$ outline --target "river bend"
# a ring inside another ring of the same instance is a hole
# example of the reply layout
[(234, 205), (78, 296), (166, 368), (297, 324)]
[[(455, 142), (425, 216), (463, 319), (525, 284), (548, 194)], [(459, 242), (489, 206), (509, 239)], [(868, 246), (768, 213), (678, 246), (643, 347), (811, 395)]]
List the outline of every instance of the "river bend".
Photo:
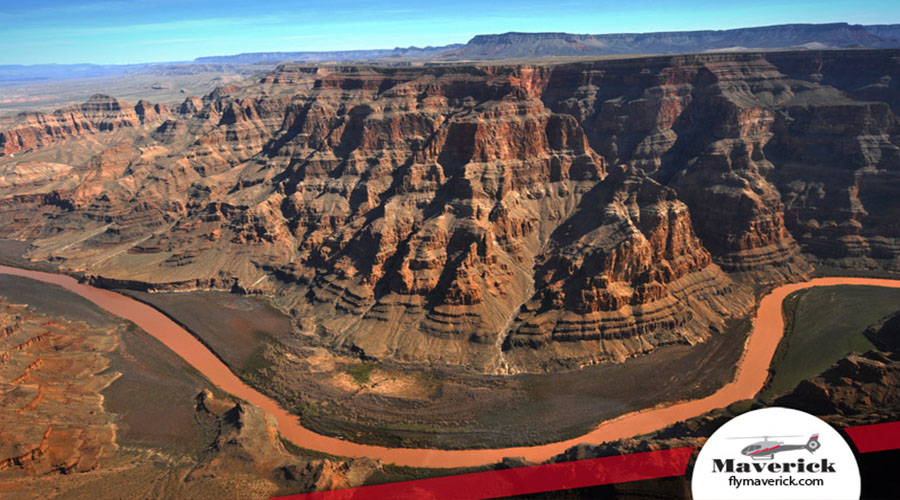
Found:
[(626, 414), (600, 424), (587, 434), (568, 440), (534, 446), (493, 449), (452, 450), (393, 448), (361, 444), (321, 435), (303, 427), (298, 417), (281, 408), (276, 401), (248, 386), (192, 334), (152, 307), (124, 295), (80, 283), (73, 277), (0, 265), (0, 273), (19, 276), (58, 285), (88, 300), (114, 315), (131, 321), (165, 345), (204, 375), (220, 389), (261, 408), (276, 418), (281, 435), (298, 446), (340, 456), (377, 458), (385, 462), (404, 466), (442, 468), (477, 466), (495, 463), (506, 457), (521, 457), (532, 462), (542, 462), (580, 443), (601, 443), (648, 433), (744, 399), (752, 398), (761, 390), (768, 376), (768, 369), (784, 330), (781, 303), (788, 295), (799, 290), (816, 286), (863, 285), (900, 288), (900, 280), (840, 277), (819, 278), (804, 282), (784, 285), (773, 290), (762, 299), (754, 317), (753, 326), (737, 369), (735, 379), (708, 396), (700, 399), (670, 403)]

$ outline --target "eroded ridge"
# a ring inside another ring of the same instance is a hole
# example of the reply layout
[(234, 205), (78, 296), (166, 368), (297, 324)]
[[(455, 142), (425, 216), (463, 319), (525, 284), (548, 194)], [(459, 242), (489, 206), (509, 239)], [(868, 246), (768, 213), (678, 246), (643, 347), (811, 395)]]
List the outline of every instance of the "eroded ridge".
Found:
[(53, 472), (84, 472), (98, 468), (102, 459), (110, 457), (117, 449), (115, 417), (104, 409), (101, 392), (120, 375), (115, 372), (108, 372), (110, 361), (105, 355), (117, 348), (117, 332), (59, 318), (46, 317), (23, 305), (13, 304), (0, 296), (0, 417), (0, 469), (19, 468), (32, 476)]

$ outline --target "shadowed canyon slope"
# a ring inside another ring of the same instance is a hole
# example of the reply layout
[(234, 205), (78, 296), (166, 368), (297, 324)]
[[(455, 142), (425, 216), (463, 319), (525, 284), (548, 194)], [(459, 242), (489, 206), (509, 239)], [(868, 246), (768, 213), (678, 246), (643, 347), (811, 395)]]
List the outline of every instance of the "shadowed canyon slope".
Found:
[(101, 284), (154, 290), (223, 289), (272, 295), (295, 318), (297, 330), (312, 343), (403, 363), (453, 365), (494, 373), (549, 370), (638, 356), (664, 344), (700, 342), (723, 330), (727, 319), (747, 314), (753, 304), (752, 284), (783, 281), (809, 274), (814, 264), (895, 272), (900, 268), (897, 218), (898, 124), (900, 51), (887, 50), (678, 56), (541, 65), (491, 65), (412, 68), (282, 66), (245, 87), (226, 87), (173, 108), (120, 102), (97, 95), (84, 105), (49, 114), (24, 114), (0, 130), (0, 224), (3, 236), (32, 241), (28, 257), (88, 275)]

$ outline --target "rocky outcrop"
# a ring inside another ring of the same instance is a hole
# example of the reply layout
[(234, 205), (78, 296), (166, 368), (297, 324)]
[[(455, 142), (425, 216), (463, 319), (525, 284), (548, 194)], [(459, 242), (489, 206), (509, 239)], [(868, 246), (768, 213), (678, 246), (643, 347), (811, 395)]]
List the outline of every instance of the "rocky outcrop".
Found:
[(58, 143), (70, 138), (103, 132), (108, 132), (157, 123), (170, 112), (166, 107), (142, 101), (133, 107), (108, 96), (96, 93), (86, 103), (61, 109), (49, 114), (41, 113), (23, 113), (17, 116), (13, 122), (0, 131), (0, 155), (9, 155), (28, 151)]
[[(538, 371), (627, 359), (666, 344), (702, 342), (753, 305), (749, 284), (784, 282), (808, 275), (811, 262), (892, 270), (898, 258), (891, 192), (898, 163), (892, 80), (882, 78), (896, 68), (896, 51), (855, 51), (841, 53), (711, 54), (536, 65), (486, 65), (412, 68), (283, 65), (248, 86), (226, 86), (168, 112), (143, 102), (134, 107), (134, 120), (159, 123), (125, 139), (113, 132), (91, 132), (89, 153), (62, 167), (30, 154), (0, 160), (0, 226), (4, 235), (34, 242), (28, 258), (53, 261), (94, 281), (161, 290), (206, 287), (276, 296), (312, 344), (402, 363), (444, 365), (491, 373)], [(71, 137), (66, 150), (88, 147), (87, 139)], [(843, 75), (858, 57), (864, 70), (852, 77)], [(811, 70), (810, 54), (823, 62)]]
[(842, 426), (861, 425), (895, 420), (900, 413), (900, 396), (896, 389), (900, 380), (900, 354), (893, 352), (871, 351), (864, 354), (852, 354), (842, 359), (819, 376), (802, 382), (790, 393), (775, 401), (775, 405), (788, 406), (822, 416), (827, 420)]
[(243, 475), (267, 478), (289, 491), (299, 493), (357, 487), (363, 484), (373, 472), (381, 469), (381, 463), (375, 459), (364, 458), (342, 461), (331, 459), (304, 460), (287, 452), (279, 437), (275, 420), (259, 408), (248, 404), (215, 398), (209, 389), (197, 395), (197, 417), (201, 424), (215, 431), (207, 448), (198, 459), (198, 465), (186, 476), (186, 481), (196, 481), (208, 478), (233, 477)]
[(41, 475), (55, 473), (87, 472), (99, 468), (103, 460), (108, 460), (117, 449), (115, 417), (104, 410), (101, 392), (121, 374), (108, 371), (110, 362), (106, 355), (117, 347), (117, 337), (105, 330), (79, 323), (39, 315), (23, 306), (0, 299), (0, 417), (4, 423), (0, 431), (0, 471), (7, 470), (7, 474)]
[[(635, 165), (675, 189), (691, 211), (695, 230), (723, 270), (740, 273), (753, 281), (779, 281), (807, 274), (810, 270), (785, 226), (783, 206), (778, 189), (768, 180), (775, 168), (764, 153), (772, 135), (775, 109), (790, 98), (785, 93), (792, 84), (763, 57), (732, 54), (714, 57), (690, 56), (625, 61), (612, 65), (609, 71), (588, 73), (578, 66), (554, 74), (544, 98), (552, 108), (575, 115), (587, 131), (592, 146), (606, 158)], [(778, 93), (781, 99), (772, 99), (772, 93)]]
[(694, 234), (687, 207), (676, 198), (674, 191), (652, 180), (638, 170), (616, 169), (601, 183), (582, 197), (579, 207), (550, 237), (537, 259), (533, 297), (519, 309), (506, 343), (517, 366), (548, 365), (574, 359), (584, 363), (624, 359), (635, 354), (651, 351), (659, 345), (681, 342), (701, 342), (712, 332), (724, 330), (724, 318), (738, 311), (748, 311), (752, 304), (750, 295), (726, 277)]
[(867, 328), (864, 333), (869, 340), (882, 351), (900, 351), (900, 311), (897, 312), (889, 315)]
[[(193, 402), (189, 399), (160, 402), (157, 396), (136, 389), (135, 378), (151, 373), (146, 389), (156, 389), (161, 379), (153, 367), (156, 361), (141, 355), (132, 339), (123, 339), (122, 335), (137, 335), (119, 322), (102, 320), (85, 322), (39, 312), (54, 309), (43, 304), (37, 309), (0, 298), (0, 426), (0, 479), (4, 492), (15, 492), (16, 498), (40, 496), (45, 491), (62, 491), (65, 498), (95, 498), (98, 486), (109, 488), (110, 499), (133, 490), (135, 481), (149, 485), (154, 477), (164, 478), (154, 494), (175, 498), (269, 498), (277, 492), (298, 493), (361, 486), (382, 464), (374, 459), (311, 459), (293, 454), (284, 447), (274, 419), (258, 407), (220, 397), (205, 389)], [(123, 409), (131, 415), (110, 412), (119, 403), (117, 391), (124, 391), (129, 397), (153, 400), (149, 405), (172, 404), (158, 411), (163, 420), (143, 413), (147, 407), (130, 406)], [(146, 436), (165, 436), (162, 446)], [(169, 446), (174, 439), (183, 439), (187, 442)], [(187, 433), (179, 434), (181, 424), (187, 424)], [(146, 474), (159, 468), (163, 475)], [(70, 476), (69, 481), (57, 477), (61, 474)], [(71, 305), (62, 310), (79, 310)], [(132, 437), (136, 429), (140, 438)]]

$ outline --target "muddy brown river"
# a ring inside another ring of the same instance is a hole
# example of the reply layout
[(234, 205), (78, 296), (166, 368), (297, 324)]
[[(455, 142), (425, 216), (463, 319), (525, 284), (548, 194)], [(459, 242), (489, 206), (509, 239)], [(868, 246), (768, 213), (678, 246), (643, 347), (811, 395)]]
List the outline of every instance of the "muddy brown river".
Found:
[(442, 468), (476, 466), (498, 462), (505, 457), (522, 457), (531, 462), (542, 462), (580, 443), (601, 443), (651, 432), (737, 401), (754, 397), (762, 388), (767, 378), (769, 365), (784, 331), (781, 303), (790, 293), (809, 287), (843, 285), (863, 285), (900, 288), (900, 280), (837, 277), (817, 279), (778, 287), (763, 298), (756, 313), (750, 334), (734, 380), (707, 397), (694, 400), (673, 402), (626, 414), (600, 424), (589, 433), (569, 440), (535, 446), (493, 449), (452, 450), (392, 448), (360, 444), (318, 434), (303, 427), (298, 417), (281, 408), (277, 402), (245, 384), (221, 361), (190, 333), (152, 307), (120, 294), (80, 283), (70, 276), (22, 269), (0, 265), (0, 273), (19, 276), (58, 285), (81, 296), (114, 315), (133, 322), (201, 372), (220, 389), (261, 408), (274, 416), (283, 437), (301, 447), (341, 456), (378, 458), (385, 462), (404, 466)]

